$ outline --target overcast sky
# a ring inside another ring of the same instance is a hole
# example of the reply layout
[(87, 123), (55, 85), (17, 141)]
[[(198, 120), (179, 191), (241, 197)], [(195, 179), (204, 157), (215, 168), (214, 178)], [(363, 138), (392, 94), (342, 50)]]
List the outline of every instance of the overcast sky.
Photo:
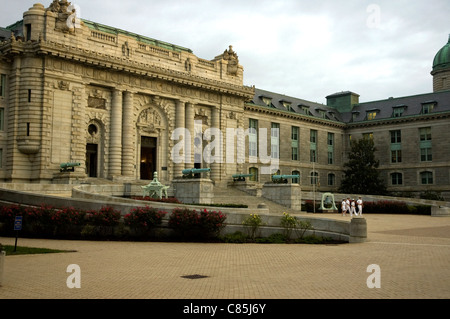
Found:
[[(450, 32), (450, 0), (370, 0), (211, 0), (94, 0), (77, 0), (71, 2), (80, 8), (81, 18), (122, 29), (191, 49), (200, 58), (211, 60), (232, 45), (244, 70), (244, 84), (274, 92), (325, 104), (327, 95), (348, 90), (360, 94), (360, 102), (432, 92), (432, 78), (430, 74), (433, 59), (438, 50), (447, 43)], [(22, 13), (39, 0), (0, 0), (0, 26), (4, 27), (22, 19)], [(40, 0), (47, 8), (52, 0)]]

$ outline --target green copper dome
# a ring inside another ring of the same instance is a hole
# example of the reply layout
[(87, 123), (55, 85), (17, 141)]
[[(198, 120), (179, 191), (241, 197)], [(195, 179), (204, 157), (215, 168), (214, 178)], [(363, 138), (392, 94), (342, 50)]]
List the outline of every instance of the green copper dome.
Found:
[(449, 39), (447, 44), (437, 52), (433, 62), (433, 71), (436, 71), (444, 69), (450, 68), (450, 36), (449, 34)]

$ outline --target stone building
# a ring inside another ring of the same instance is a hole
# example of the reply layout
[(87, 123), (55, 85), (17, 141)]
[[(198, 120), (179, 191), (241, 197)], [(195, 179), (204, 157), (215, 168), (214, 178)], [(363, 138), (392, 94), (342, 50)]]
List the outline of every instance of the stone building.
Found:
[[(319, 187), (321, 191), (336, 191), (343, 176), (343, 168), (349, 149), (349, 140), (364, 137), (374, 138), (382, 176), (390, 190), (398, 193), (434, 191), (450, 197), (450, 133), (447, 128), (450, 121), (450, 41), (436, 54), (432, 70), (434, 93), (360, 103), (358, 94), (348, 91), (329, 95), (325, 105), (243, 85), (243, 68), (236, 53), (231, 46), (211, 60), (200, 59), (189, 49), (87, 20), (78, 19), (67, 0), (54, 0), (48, 8), (38, 3), (29, 9), (17, 23), (0, 29), (0, 182), (75, 183), (91, 178), (104, 178), (116, 181), (149, 181), (157, 171), (159, 179), (168, 184), (186, 168), (207, 167), (211, 169), (210, 178), (217, 184), (227, 184), (235, 173), (254, 174), (253, 180), (263, 183), (270, 180), (272, 173), (301, 176), (291, 181), (301, 184), (303, 191)], [(72, 172), (60, 172), (62, 163), (79, 163)]]

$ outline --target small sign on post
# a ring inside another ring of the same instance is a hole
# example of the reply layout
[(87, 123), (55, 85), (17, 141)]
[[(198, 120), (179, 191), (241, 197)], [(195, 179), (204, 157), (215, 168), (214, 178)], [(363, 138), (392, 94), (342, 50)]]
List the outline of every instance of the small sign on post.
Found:
[(23, 218), (22, 216), (15, 216), (14, 225), (14, 230), (16, 231), (16, 235), (15, 242), (14, 252), (16, 252), (17, 248), (17, 243), (19, 231), (22, 230), (22, 226)]

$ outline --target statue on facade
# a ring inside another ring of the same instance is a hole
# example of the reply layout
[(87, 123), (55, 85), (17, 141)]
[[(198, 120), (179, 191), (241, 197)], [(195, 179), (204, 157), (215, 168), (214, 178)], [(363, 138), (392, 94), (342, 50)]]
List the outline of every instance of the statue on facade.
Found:
[(228, 74), (233, 75), (237, 75), (238, 68), (239, 62), (238, 56), (235, 51), (234, 52), (231, 45), (230, 45), (228, 50), (225, 50), (222, 56), (223, 59), (228, 61), (227, 72)]

